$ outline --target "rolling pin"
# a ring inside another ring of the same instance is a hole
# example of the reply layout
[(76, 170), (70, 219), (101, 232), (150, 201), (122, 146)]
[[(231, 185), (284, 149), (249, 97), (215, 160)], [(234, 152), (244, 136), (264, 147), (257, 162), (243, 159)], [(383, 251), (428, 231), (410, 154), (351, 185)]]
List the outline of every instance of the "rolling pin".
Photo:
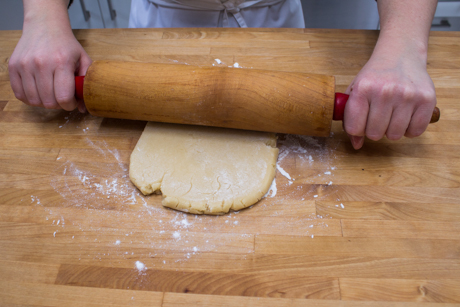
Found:
[[(348, 95), (335, 92), (335, 80), (333, 76), (305, 73), (221, 67), (201, 67), (188, 65), (109, 61), (95, 61), (88, 69), (85, 77), (76, 77), (76, 96), (84, 101), (88, 112), (95, 116), (125, 119), (209, 126), (325, 137), (330, 136), (331, 120), (342, 120)], [(439, 119), (439, 108), (433, 112), (432, 123)]]

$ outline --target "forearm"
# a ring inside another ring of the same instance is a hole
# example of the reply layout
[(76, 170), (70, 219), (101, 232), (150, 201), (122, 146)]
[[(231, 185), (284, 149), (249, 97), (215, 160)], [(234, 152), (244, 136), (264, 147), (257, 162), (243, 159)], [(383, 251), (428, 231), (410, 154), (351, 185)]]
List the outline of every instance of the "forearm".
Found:
[(26, 31), (35, 28), (39, 26), (46, 25), (47, 27), (62, 31), (71, 31), (70, 21), (68, 16), (67, 7), (69, 3), (69, 0), (23, 0), (24, 8), (24, 21), (23, 30)]
[(437, 3), (437, 0), (425, 0), (421, 1), (417, 0), (378, 0), (378, 6), (381, 29), (379, 37), (374, 53), (383, 53), (397, 55), (401, 53), (409, 52), (423, 61), (426, 61), (428, 40), (430, 29)]

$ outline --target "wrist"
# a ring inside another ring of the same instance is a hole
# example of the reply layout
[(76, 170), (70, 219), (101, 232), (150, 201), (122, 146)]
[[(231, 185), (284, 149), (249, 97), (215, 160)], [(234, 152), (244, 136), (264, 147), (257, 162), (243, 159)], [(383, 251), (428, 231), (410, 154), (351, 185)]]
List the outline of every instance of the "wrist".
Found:
[(427, 39), (420, 39), (406, 35), (403, 31), (395, 32), (397, 31), (381, 31), (376, 45), (373, 52), (372, 56), (398, 59), (405, 58), (411, 59), (426, 64), (427, 58), (428, 44)]
[(67, 10), (68, 0), (46, 0), (42, 1), (30, 0), (24, 0), (24, 19), (23, 30), (26, 31), (30, 29), (35, 29), (44, 27), (48, 30), (67, 31), (71, 32), (71, 28)]

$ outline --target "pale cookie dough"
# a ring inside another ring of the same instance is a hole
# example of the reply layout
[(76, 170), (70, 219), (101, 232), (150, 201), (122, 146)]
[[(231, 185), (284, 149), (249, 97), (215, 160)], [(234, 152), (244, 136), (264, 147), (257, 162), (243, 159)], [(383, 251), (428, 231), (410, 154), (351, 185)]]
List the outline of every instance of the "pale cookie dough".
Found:
[(252, 205), (261, 199), (267, 192), (275, 176), (278, 153), (276, 146), (276, 135), (269, 133), (255, 132), (227, 129), (182, 125), (166, 124), (149, 122), (146, 127), (131, 155), (130, 164), (130, 179), (141, 191), (145, 196), (157, 191), (163, 194), (163, 205), (174, 209), (197, 214), (223, 214), (231, 210), (239, 210)]

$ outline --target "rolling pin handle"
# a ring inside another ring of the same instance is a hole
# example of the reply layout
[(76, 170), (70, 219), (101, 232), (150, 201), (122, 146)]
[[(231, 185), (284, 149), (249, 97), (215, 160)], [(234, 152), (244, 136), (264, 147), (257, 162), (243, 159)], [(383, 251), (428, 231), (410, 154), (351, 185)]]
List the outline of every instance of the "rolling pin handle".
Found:
[(80, 100), (83, 100), (83, 88), (84, 80), (85, 76), (75, 76), (75, 97)]
[[(349, 95), (341, 93), (335, 93), (335, 99), (333, 116), (333, 120), (343, 120), (345, 107), (349, 97)], [(440, 120), (440, 109), (437, 107), (434, 108), (430, 123), (434, 123)]]
[(338, 120), (343, 120), (345, 107), (349, 97), (349, 95), (342, 93), (335, 93), (335, 99), (333, 116), (333, 120), (340, 121)]

